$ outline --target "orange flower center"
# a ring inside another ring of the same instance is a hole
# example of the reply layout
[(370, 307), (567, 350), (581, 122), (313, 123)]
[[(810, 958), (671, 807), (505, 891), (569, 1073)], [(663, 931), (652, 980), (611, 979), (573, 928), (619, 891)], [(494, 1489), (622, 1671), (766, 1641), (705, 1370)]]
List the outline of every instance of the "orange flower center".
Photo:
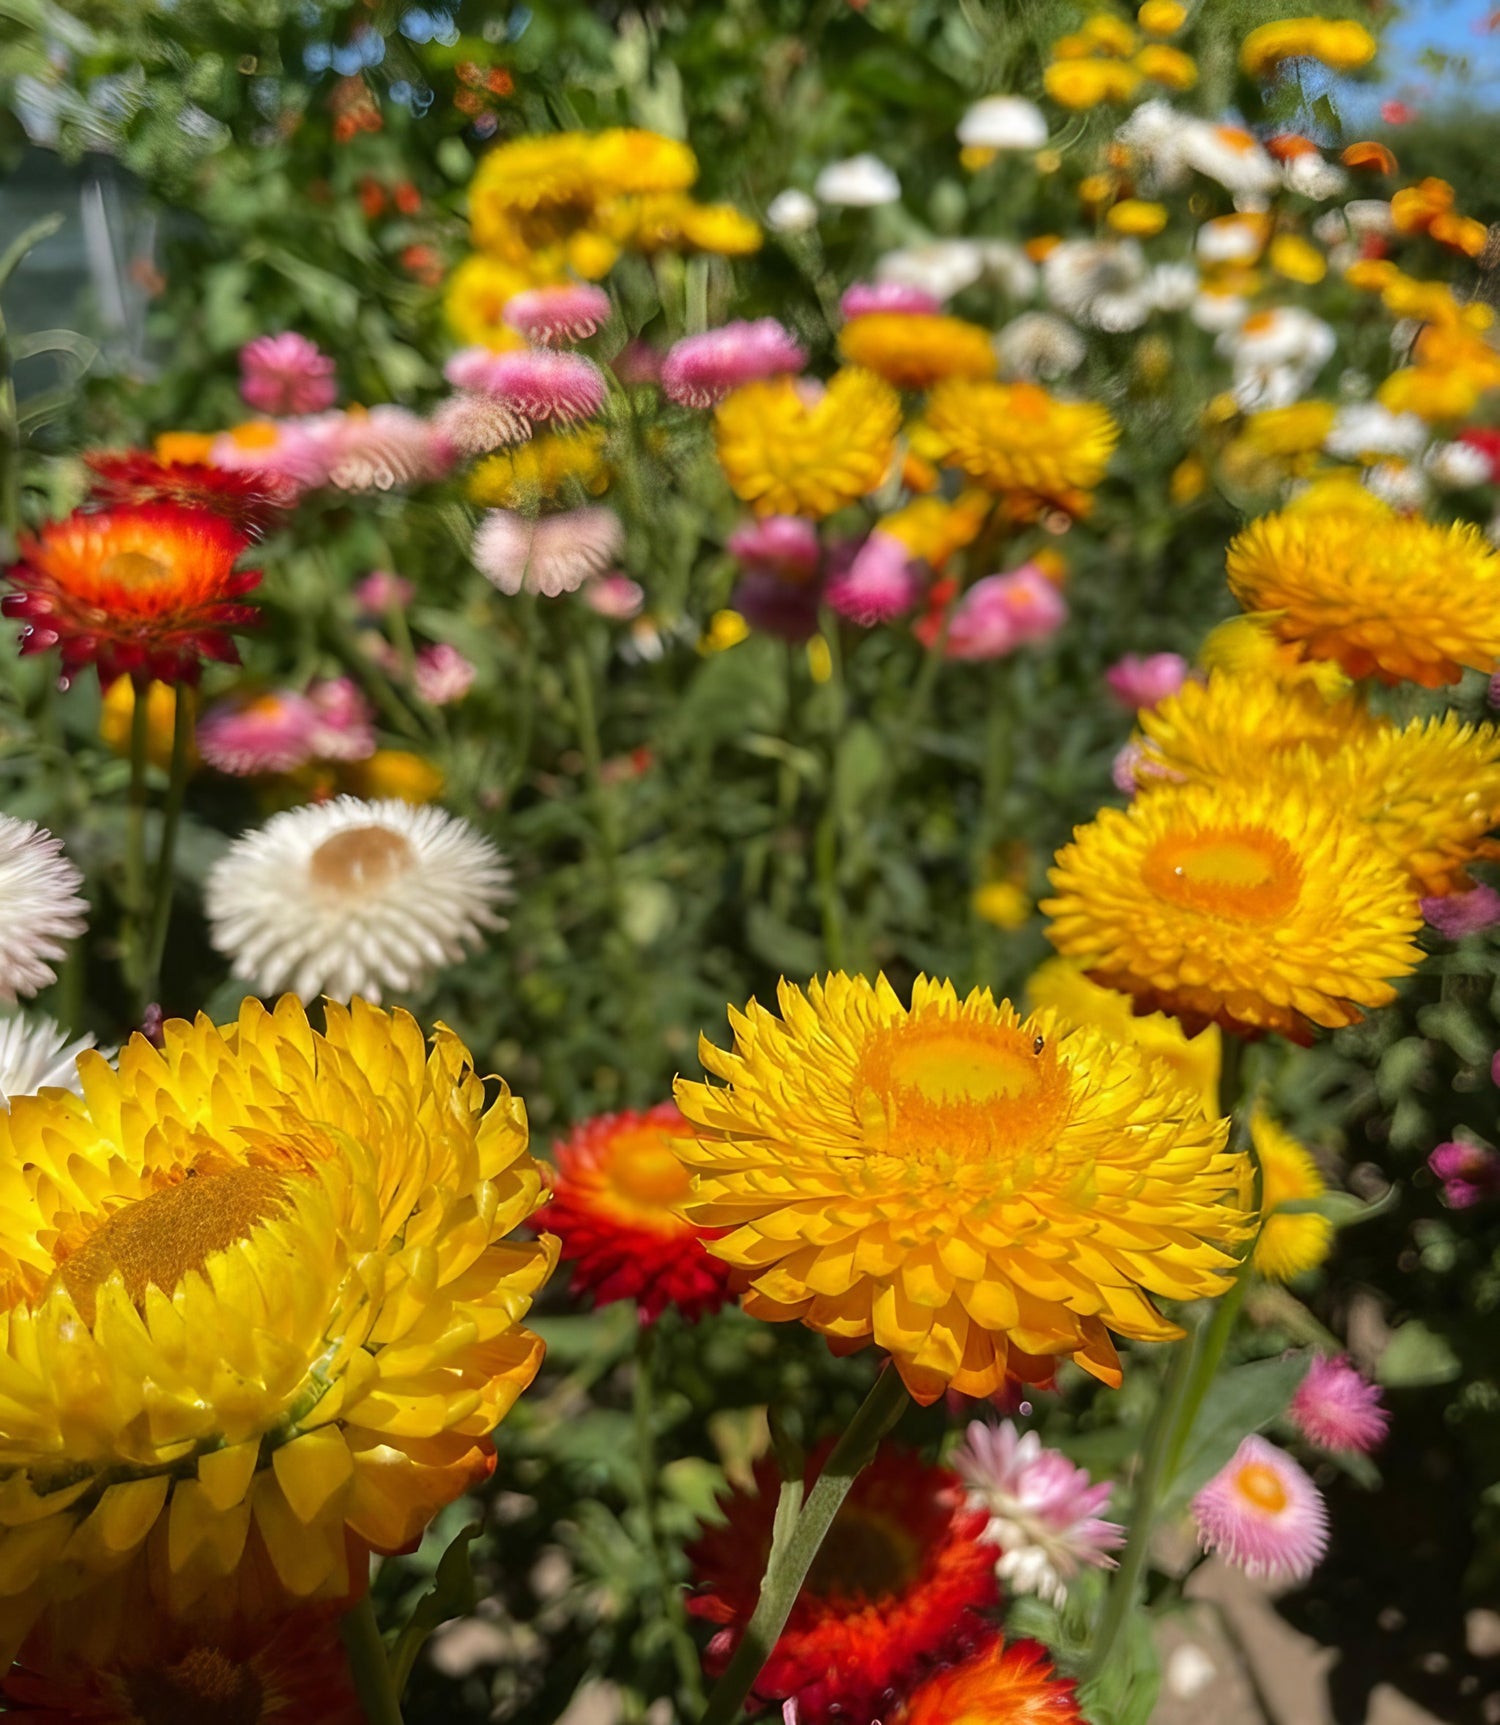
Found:
[(808, 1573), (805, 1587), (810, 1594), (820, 1599), (863, 1598), (874, 1600), (892, 1597), (909, 1585), (918, 1573), (919, 1545), (897, 1523), (868, 1509), (846, 1505), (839, 1512)]
[(613, 1194), (630, 1206), (645, 1210), (671, 1210), (689, 1194), (692, 1175), (670, 1147), (668, 1136), (660, 1131), (651, 1130), (620, 1135), (606, 1169), (606, 1180)]
[(1249, 1463), (1238, 1471), (1235, 1477), (1236, 1490), (1257, 1509), (1271, 1515), (1277, 1515), (1286, 1509), (1289, 1499), (1283, 1484), (1275, 1470), (1263, 1463)]
[(313, 851), (308, 866), (313, 885), (332, 894), (371, 893), (380, 890), (415, 864), (416, 857), (412, 846), (403, 835), (382, 826), (371, 824), (348, 828), (328, 838)]
[(134, 1719), (141, 1725), (199, 1725), (211, 1718), (215, 1725), (259, 1725), (264, 1716), (264, 1693), (259, 1679), (250, 1667), (214, 1648), (197, 1648), (170, 1668), (138, 1671), (129, 1677), (126, 1687)]
[(100, 566), (100, 574), (103, 579), (121, 584), (127, 588), (147, 587), (171, 578), (173, 574), (171, 566), (157, 557), (138, 551), (126, 550), (113, 553), (104, 559)]
[(1195, 833), (1171, 833), (1156, 842), (1145, 858), (1141, 875), (1146, 886), (1158, 896), (1209, 915), (1240, 922), (1267, 922), (1282, 916), (1297, 900), (1303, 880), (1302, 868), (1290, 845), (1281, 837), (1258, 827), (1206, 829)]

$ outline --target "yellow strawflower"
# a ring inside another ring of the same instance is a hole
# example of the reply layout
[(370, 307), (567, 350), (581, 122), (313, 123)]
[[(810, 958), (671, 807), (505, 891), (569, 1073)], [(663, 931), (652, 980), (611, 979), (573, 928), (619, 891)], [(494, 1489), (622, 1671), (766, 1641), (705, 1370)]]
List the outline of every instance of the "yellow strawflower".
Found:
[(1331, 1221), (1316, 1212), (1284, 1212), (1281, 1207), (1297, 1201), (1317, 1199), (1325, 1194), (1327, 1186), (1312, 1156), (1259, 1106), (1251, 1112), (1250, 1130), (1252, 1143), (1261, 1174), (1261, 1227), (1253, 1250), (1252, 1263), (1255, 1270), (1272, 1281), (1287, 1282), (1323, 1263), (1329, 1254), (1334, 1236)]
[(1184, 92), (1194, 87), (1198, 79), (1198, 64), (1189, 54), (1168, 45), (1156, 43), (1144, 46), (1135, 57), (1134, 64), (1145, 77), (1176, 92)]
[[(129, 676), (117, 678), (103, 693), (100, 716), (100, 738), (113, 753), (127, 758), (130, 752), (134, 711), (138, 695), (133, 681)], [(177, 695), (172, 685), (153, 680), (147, 692), (147, 759), (162, 771), (169, 770), (172, 758)], [(196, 709), (196, 691), (184, 688), (184, 692), (190, 708)], [(196, 766), (197, 750), (189, 739), (189, 763)]]
[(1340, 73), (1359, 69), (1375, 57), (1378, 45), (1373, 35), (1354, 20), (1330, 20), (1315, 16), (1279, 20), (1259, 26), (1248, 34), (1241, 45), (1240, 64), (1251, 77), (1261, 77), (1285, 59), (1311, 58)]
[(946, 377), (986, 378), (995, 374), (996, 357), (990, 333), (976, 325), (957, 318), (935, 315), (883, 312), (872, 312), (851, 319), (839, 333), (840, 354), (849, 362), (869, 370), (901, 390), (921, 390)]
[(701, 251), (729, 257), (748, 256), (759, 250), (763, 242), (762, 231), (756, 222), (732, 204), (701, 205), (693, 203), (684, 211), (681, 234), (689, 246)]
[(1139, 87), (1142, 75), (1137, 68), (1121, 60), (1097, 58), (1056, 59), (1046, 67), (1043, 80), (1046, 93), (1061, 105), (1076, 110), (1092, 108), (1102, 103), (1128, 100)]
[(975, 890), (972, 901), (974, 912), (982, 920), (1004, 930), (1013, 931), (1024, 926), (1032, 910), (1031, 900), (1021, 888), (1013, 882), (1001, 879), (986, 882)]
[(340, 764), (338, 771), (340, 789), (372, 801), (391, 798), (417, 805), (432, 803), (442, 796), (445, 786), (444, 774), (421, 755), (403, 750), (379, 749), (364, 760)]
[(1187, 8), (1177, 0), (1146, 0), (1137, 13), (1137, 23), (1142, 30), (1151, 35), (1166, 36), (1175, 33), (1186, 22)]
[(1106, 215), (1107, 224), (1116, 231), (1125, 235), (1149, 237), (1162, 231), (1167, 224), (1168, 212), (1165, 206), (1159, 203), (1132, 198), (1127, 198), (1111, 206)]
[(525, 443), (509, 446), (482, 459), (470, 473), (466, 487), (471, 501), (484, 507), (533, 510), (540, 501), (564, 498), (575, 488), (597, 495), (607, 488), (609, 475), (604, 453), (606, 433), (602, 426), (587, 426), (575, 431), (537, 434)]
[(1036, 384), (951, 380), (936, 385), (929, 398), (923, 419), (912, 429), (910, 442), (915, 453), (941, 466), (955, 467), (994, 492), (1017, 492), (1051, 500), (1072, 500), (1096, 487), (1103, 477), (1120, 431), (1106, 409), (1095, 403), (1064, 402)]
[(519, 292), (542, 283), (527, 271), (477, 252), (462, 261), (449, 276), (444, 288), (444, 310), (449, 327), (461, 343), (488, 347), (503, 351), (525, 347), (525, 339), (503, 322), (503, 308)]

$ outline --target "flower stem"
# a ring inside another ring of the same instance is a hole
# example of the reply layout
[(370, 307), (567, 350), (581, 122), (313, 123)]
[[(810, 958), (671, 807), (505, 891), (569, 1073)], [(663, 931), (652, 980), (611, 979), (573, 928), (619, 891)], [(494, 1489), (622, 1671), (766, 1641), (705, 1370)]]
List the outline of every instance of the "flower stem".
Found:
[(832, 1452), (785, 1540), (774, 1540), (756, 1608), (725, 1672), (712, 1691), (701, 1725), (735, 1725), (755, 1680), (778, 1640), (822, 1542), (856, 1477), (873, 1458), (879, 1443), (909, 1404), (905, 1386), (894, 1367), (888, 1366), (880, 1375)]
[(577, 642), (568, 650), (567, 659), (580, 746), (598, 834), (601, 860), (608, 897), (612, 900), (616, 897), (616, 868), (618, 847), (613, 800), (602, 775), (602, 751), (594, 698), (592, 669), (583, 645)]
[(147, 762), (149, 739), (149, 711), (146, 691), (138, 685), (134, 686), (130, 738), (130, 771), (125, 838), (125, 919), (121, 942), (123, 967), (138, 1015), (147, 1003), (145, 994), (146, 978), (145, 918), (147, 911), (145, 824), (147, 800)]
[(143, 990), (148, 1000), (156, 996), (170, 920), (173, 895), (173, 872), (177, 835), (184, 798), (192, 736), (192, 709), (188, 690), (180, 683), (174, 687), (174, 723), (170, 775), (157, 863)]
[(400, 1706), (370, 1595), (366, 1593), (341, 1619), (340, 1631), (359, 1702), (369, 1725), (403, 1725)]

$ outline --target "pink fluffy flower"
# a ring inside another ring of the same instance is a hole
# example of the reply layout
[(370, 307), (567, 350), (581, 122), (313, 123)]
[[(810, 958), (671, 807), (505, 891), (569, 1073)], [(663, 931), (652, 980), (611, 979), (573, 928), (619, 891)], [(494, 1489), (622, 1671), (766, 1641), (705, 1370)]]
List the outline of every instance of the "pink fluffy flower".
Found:
[(1171, 652), (1159, 652), (1148, 655), (1126, 654), (1106, 672), (1106, 680), (1112, 692), (1122, 705), (1134, 711), (1152, 708), (1181, 688), (1190, 673), (1188, 663), (1182, 656)]
[(628, 341), (612, 361), (612, 368), (621, 383), (630, 386), (660, 383), (663, 354), (648, 341), (638, 337)]
[(1425, 921), (1447, 939), (1454, 940), (1489, 929), (1500, 922), (1500, 893), (1488, 885), (1480, 884), (1463, 893), (1434, 897), (1424, 897), (1418, 903)]
[(941, 310), (942, 302), (934, 295), (922, 288), (899, 282), (854, 283), (845, 291), (840, 301), (840, 313), (847, 320), (874, 313), (889, 313), (923, 315), (935, 314)]
[(830, 606), (842, 616), (865, 628), (890, 620), (913, 607), (921, 594), (922, 583), (906, 547), (899, 539), (877, 530), (871, 533), (858, 550), (848, 568), (831, 577), (824, 593)]
[(1444, 1200), (1452, 1209), (1464, 1209), (1488, 1199), (1500, 1197), (1500, 1153), (1466, 1141), (1449, 1141), (1438, 1146), (1428, 1156), (1428, 1166), (1442, 1183)]
[(644, 605), (645, 594), (641, 585), (622, 574), (616, 572), (589, 578), (583, 589), (583, 599), (595, 613), (613, 621), (628, 621), (638, 616)]
[(221, 703), (207, 709), (195, 730), (199, 753), (207, 766), (229, 775), (245, 777), (288, 772), (306, 763), (311, 757), (311, 738), (317, 717), (306, 697), (288, 691), (266, 693), (252, 700)]
[(728, 536), (727, 549), (744, 564), (771, 570), (783, 578), (798, 581), (810, 579), (817, 571), (820, 556), (818, 534), (815, 524), (802, 518), (789, 516), (771, 516), (741, 525)]
[(1060, 1607), (1070, 1584), (1084, 1566), (1113, 1568), (1116, 1561), (1107, 1554), (1124, 1543), (1124, 1528), (1099, 1517), (1108, 1506), (1112, 1488), (1109, 1482), (1093, 1483), (1088, 1473), (1057, 1451), (1044, 1448), (1036, 1432), (1021, 1435), (1009, 1420), (996, 1425), (974, 1420), (950, 1462), (967, 1485), (970, 1507), (983, 1510), (990, 1518), (983, 1537), (1001, 1547), (996, 1572), (1015, 1592), (1033, 1593)]
[(405, 609), (415, 597), (415, 585), (392, 571), (371, 571), (351, 589), (356, 604), (369, 615), (380, 615), (392, 609)]
[(372, 711), (355, 683), (347, 676), (315, 682), (308, 690), (307, 698), (313, 720), (309, 740), (309, 751), (311, 759), (331, 761), (356, 761), (369, 758), (375, 751), (376, 743)]
[(668, 398), (687, 407), (710, 408), (734, 389), (751, 381), (803, 369), (808, 355), (795, 338), (777, 319), (767, 317), (752, 321), (735, 321), (698, 335), (683, 338), (670, 349), (662, 366), (661, 385)]
[(422, 648), (416, 655), (413, 670), (416, 692), (423, 701), (435, 706), (449, 705), (461, 700), (475, 682), (476, 668), (462, 653), (448, 643), (439, 643)]
[(1132, 740), (1123, 745), (1114, 756), (1111, 766), (1111, 779), (1116, 789), (1129, 796), (1134, 796), (1140, 788), (1139, 775), (1146, 755), (1142, 743)]
[(483, 455), (503, 446), (528, 441), (532, 433), (531, 422), (516, 408), (500, 397), (479, 392), (460, 390), (441, 402), (434, 411), (430, 422), (433, 432), (459, 455), (470, 456)]
[(229, 432), (218, 435), (210, 447), (210, 464), (228, 471), (251, 471), (266, 474), (299, 493), (322, 486), (329, 481), (329, 452), (326, 438), (310, 428), (318, 421), (286, 420), (258, 425), (264, 437), (242, 442)]
[(1004, 656), (1025, 644), (1045, 639), (1061, 627), (1068, 617), (1067, 605), (1055, 584), (1029, 563), (1008, 574), (983, 577), (964, 593), (950, 619), (946, 647), (947, 656), (960, 659), (979, 660)]
[(326, 415), (308, 425), (326, 450), (329, 483), (338, 489), (352, 491), (386, 490), (439, 479), (452, 464), (454, 451), (425, 420), (401, 407), (389, 404)]
[(623, 528), (617, 515), (605, 506), (589, 506), (535, 519), (510, 511), (489, 511), (476, 532), (473, 544), (473, 561), (488, 580), (502, 592), (513, 595), (525, 588), (552, 598), (573, 591), (614, 562), (623, 548)]
[(500, 352), (473, 346), (454, 355), (445, 368), (445, 377), (458, 388), (497, 397), (533, 422), (555, 421), (565, 423), (597, 415), (606, 400), (606, 381), (598, 366), (582, 355), (533, 350)]
[(337, 396), (334, 361), (306, 338), (292, 331), (258, 337), (240, 350), (241, 394), (246, 403), (261, 412), (278, 416), (318, 413), (332, 406)]
[(1290, 1415), (1302, 1434), (1311, 1442), (1326, 1451), (1351, 1451), (1367, 1455), (1385, 1439), (1390, 1417), (1382, 1405), (1379, 1388), (1369, 1382), (1346, 1357), (1316, 1356), (1290, 1404)]
[(1328, 1544), (1328, 1516), (1323, 1498), (1306, 1472), (1290, 1457), (1254, 1433), (1244, 1438), (1232, 1459), (1192, 1500), (1192, 1511), (1204, 1550), (1217, 1551), (1226, 1561), (1255, 1579), (1292, 1583), (1306, 1580), (1323, 1556)]
[(548, 347), (589, 338), (608, 321), (611, 311), (609, 294), (590, 283), (529, 289), (513, 296), (503, 307), (503, 321), (529, 341)]

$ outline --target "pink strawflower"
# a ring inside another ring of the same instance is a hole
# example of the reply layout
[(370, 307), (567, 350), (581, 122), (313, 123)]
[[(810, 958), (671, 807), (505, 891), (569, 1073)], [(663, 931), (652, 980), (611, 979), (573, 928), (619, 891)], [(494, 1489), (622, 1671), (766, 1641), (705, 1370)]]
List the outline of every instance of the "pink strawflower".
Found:
[(1443, 1182), (1443, 1199), (1453, 1209), (1463, 1209), (1500, 1195), (1500, 1153), (1466, 1141), (1450, 1141), (1437, 1146), (1428, 1156), (1428, 1167)]
[(422, 648), (415, 656), (413, 675), (417, 694), (424, 701), (435, 706), (449, 705), (461, 700), (468, 692), (475, 680), (477, 668), (462, 653), (448, 643), (439, 643)]
[(1244, 1438), (1231, 1461), (1191, 1501), (1201, 1545), (1254, 1579), (1292, 1583), (1306, 1580), (1323, 1556), (1328, 1545), (1328, 1516), (1323, 1498), (1306, 1472), (1290, 1457), (1254, 1433)]
[(503, 446), (528, 441), (532, 434), (531, 422), (512, 404), (499, 397), (475, 391), (457, 391), (438, 405), (430, 421), (433, 432), (458, 455), (475, 456), (489, 453)]
[(355, 683), (347, 676), (315, 682), (308, 690), (307, 701), (312, 714), (312, 725), (309, 737), (309, 758), (330, 761), (356, 761), (369, 758), (376, 750), (376, 741), (372, 711)]
[(390, 571), (371, 571), (353, 587), (352, 594), (358, 606), (365, 612), (372, 615), (380, 615), (394, 609), (403, 609), (411, 604), (416, 590), (412, 582)]
[(445, 368), (445, 377), (460, 389), (497, 397), (533, 422), (555, 421), (565, 423), (596, 415), (603, 407), (607, 394), (605, 378), (598, 366), (581, 354), (533, 350), (500, 352), (473, 346), (454, 355)]
[(834, 611), (865, 628), (890, 620), (915, 606), (923, 586), (906, 546), (895, 537), (877, 530), (871, 533), (858, 550), (848, 568), (831, 577), (824, 593)]
[(1324, 1450), (1370, 1453), (1385, 1439), (1390, 1416), (1381, 1404), (1380, 1389), (1369, 1382), (1346, 1357), (1316, 1356), (1290, 1404), (1290, 1415), (1304, 1437)]
[(628, 386), (659, 383), (662, 369), (663, 356), (657, 348), (642, 338), (636, 337), (626, 343), (612, 362), (612, 368), (620, 382)]
[(552, 598), (573, 591), (614, 562), (623, 548), (623, 528), (618, 516), (605, 506), (589, 506), (535, 519), (510, 511), (488, 511), (473, 540), (473, 561), (488, 580), (502, 592), (513, 595), (524, 588)]
[(951, 1465), (966, 1482), (970, 1507), (984, 1510), (990, 1518), (983, 1537), (1001, 1547), (997, 1575), (1016, 1592), (1033, 1593), (1061, 1608), (1069, 1586), (1083, 1567), (1114, 1568), (1115, 1560), (1107, 1554), (1124, 1543), (1125, 1529), (1099, 1517), (1109, 1504), (1112, 1488), (1109, 1482), (1097, 1483), (1059, 1452), (1044, 1448), (1036, 1431), (1020, 1434), (1009, 1420), (996, 1425), (978, 1419), (969, 1425), (964, 1443), (950, 1456)]
[(617, 572), (589, 578), (583, 589), (583, 599), (597, 614), (613, 621), (628, 621), (638, 616), (643, 608), (645, 595), (641, 585), (621, 573)]
[(1056, 585), (1034, 566), (1027, 564), (1008, 574), (983, 577), (964, 593), (950, 619), (946, 645), (947, 657), (978, 660), (1005, 656), (1023, 644), (1042, 640), (1058, 630), (1069, 616), (1066, 604)]
[(242, 443), (229, 431), (216, 436), (210, 448), (210, 464), (228, 471), (265, 473), (298, 494), (327, 484), (329, 475), (329, 451), (326, 437), (311, 428), (320, 422), (291, 419), (257, 424), (264, 437)]
[(846, 289), (840, 301), (840, 313), (847, 320), (874, 313), (890, 313), (920, 315), (937, 314), (943, 305), (936, 296), (921, 288), (898, 282), (859, 282)]
[(1129, 796), (1134, 796), (1140, 789), (1139, 776), (1145, 756), (1144, 744), (1133, 740), (1123, 745), (1114, 756), (1111, 766), (1111, 778), (1116, 789)]
[(351, 491), (386, 490), (440, 479), (453, 463), (454, 451), (423, 418), (399, 406), (384, 404), (367, 410), (359, 408), (328, 414), (302, 423), (325, 452), (328, 482), (337, 489)]
[(529, 341), (548, 347), (589, 338), (608, 321), (612, 310), (610, 296), (599, 287), (589, 284), (571, 284), (524, 291), (512, 297), (503, 308), (503, 321)]
[(1190, 673), (1188, 663), (1181, 655), (1170, 652), (1159, 652), (1144, 656), (1131, 653), (1125, 655), (1106, 672), (1106, 680), (1112, 692), (1121, 704), (1133, 711), (1152, 708), (1181, 688)]
[(242, 399), (258, 411), (277, 416), (318, 413), (332, 406), (337, 396), (334, 361), (309, 340), (294, 331), (259, 337), (245, 345), (239, 353)]
[(797, 581), (810, 579), (818, 569), (820, 553), (816, 524), (799, 517), (770, 516), (763, 519), (746, 523), (732, 531), (727, 542), (727, 549), (744, 564), (769, 569), (784, 578)]
[(661, 372), (662, 389), (669, 399), (693, 408), (710, 408), (734, 389), (753, 380), (801, 370), (807, 361), (806, 352), (791, 333), (774, 318), (767, 317), (752, 321), (735, 321), (677, 342), (667, 353)]
[(207, 709), (196, 728), (197, 747), (205, 764), (217, 771), (243, 777), (289, 772), (311, 759), (311, 739), (318, 718), (306, 697), (287, 691), (277, 691), (250, 700), (221, 703)]
[(1418, 903), (1425, 921), (1447, 939), (1454, 940), (1494, 927), (1500, 920), (1500, 893), (1488, 885), (1480, 884), (1463, 893), (1423, 898)]

